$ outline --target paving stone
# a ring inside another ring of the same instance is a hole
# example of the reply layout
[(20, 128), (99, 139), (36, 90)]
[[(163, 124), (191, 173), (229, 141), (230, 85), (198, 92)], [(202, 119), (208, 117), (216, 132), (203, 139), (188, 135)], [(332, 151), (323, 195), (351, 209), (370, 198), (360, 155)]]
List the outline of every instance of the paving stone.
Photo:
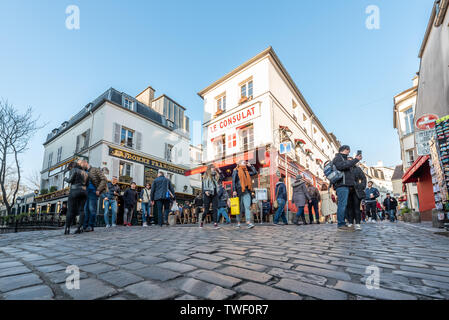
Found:
[(437, 270), (435, 270), (428, 268), (419, 268), (407, 266), (400, 266), (400, 268), (401, 270), (414, 272), (431, 274), (433, 275), (437, 275), (449, 278), (449, 272)]
[(97, 262), (97, 261), (92, 259), (86, 258), (70, 258), (68, 259), (60, 260), (70, 265), (78, 266), (78, 267), (90, 264), (93, 264)]
[(39, 285), (37, 286), (29, 287), (16, 290), (8, 292), (4, 294), (4, 299), (9, 300), (51, 300), (54, 296), (52, 291), (48, 286), (44, 285)]
[(199, 259), (195, 259), (191, 258), (193, 259), (184, 260), (183, 263), (190, 264), (199, 268), (213, 270), (211, 269), (215, 269), (221, 266), (220, 264), (209, 261), (207, 261)]
[(177, 278), (177, 277), (181, 276), (181, 274), (177, 272), (175, 272), (165, 269), (153, 266), (149, 266), (142, 269), (136, 270), (132, 270), (131, 272), (146, 279), (148, 279), (160, 281), (165, 281)]
[(238, 260), (244, 258), (242, 255), (235, 254), (219, 251), (221, 252), (217, 252), (216, 255), (217, 255), (227, 258), (235, 260)]
[(193, 254), (192, 257), (200, 259), (209, 260), (213, 262), (219, 262), (225, 259), (223, 257), (211, 254), (199, 253), (195, 253), (197, 254)]
[(142, 299), (153, 300), (162, 300), (169, 299), (173, 298), (179, 294), (179, 292), (172, 288), (163, 288), (156, 284), (151, 281), (146, 281), (131, 285), (125, 288), (125, 290), (137, 296)]
[(245, 295), (241, 296), (238, 300), (262, 300), (261, 298), (251, 295)]
[(432, 287), (448, 290), (449, 290), (449, 283), (441, 282), (434, 281), (430, 280), (423, 279), (422, 282), (426, 285)]
[(0, 269), (15, 267), (23, 266), (25, 265), (18, 261), (8, 261), (10, 262), (6, 262), (0, 263)]
[(99, 275), (98, 278), (107, 282), (117, 287), (122, 288), (138, 282), (140, 282), (144, 280), (144, 278), (140, 277), (128, 272), (121, 270), (118, 270), (114, 271), (110, 271)]
[(308, 296), (319, 299), (326, 300), (347, 300), (347, 294), (336, 290), (308, 283), (290, 279), (282, 279), (274, 286), (276, 287), (285, 290), (298, 293), (299, 295)]
[(256, 264), (241, 260), (229, 260), (222, 262), (227, 265), (230, 265), (247, 269), (261, 272), (266, 270), (267, 268), (267, 266), (259, 264)]
[[(291, 269), (293, 266), (293, 264), (274, 260), (260, 258), (250, 257), (251, 258), (247, 258), (246, 261), (255, 263), (261, 265), (272, 267), (287, 269)], [(258, 270), (261, 271), (263, 270)]]
[(142, 263), (138, 262), (133, 262), (133, 263), (122, 265), (120, 265), (120, 269), (121, 268), (129, 270), (136, 270), (141, 269), (145, 267), (146, 267), (146, 265)]
[(246, 294), (254, 295), (263, 299), (270, 300), (299, 300), (303, 299), (299, 296), (277, 289), (271, 287), (266, 285), (263, 285), (251, 282), (246, 283), (238, 286), (234, 289), (239, 292), (248, 293)]
[(415, 296), (409, 294), (405, 294), (400, 292), (383, 289), (382, 288), (376, 289), (368, 289), (366, 285), (354, 283), (343, 281), (338, 281), (336, 285), (332, 288), (343, 291), (356, 295), (366, 296), (384, 300), (416, 300)]
[(223, 300), (231, 298), (235, 293), (234, 291), (215, 285), (199, 280), (191, 278), (182, 278), (173, 280), (169, 283), (166, 284), (186, 292), (192, 295), (197, 296), (204, 299), (217, 300)]
[(165, 263), (157, 264), (156, 267), (158, 267), (171, 270), (176, 272), (183, 273), (191, 271), (196, 269), (197, 268), (190, 265), (182, 263), (174, 262), (163, 262)]
[[(171, 260), (178, 262), (184, 261), (185, 260), (189, 258), (189, 256), (183, 254), (173, 253), (169, 253), (162, 256), (162, 257), (166, 259)], [(161, 262), (163, 261), (158, 261)]]
[(301, 253), (297, 253), (295, 254), (288, 254), (287, 257), (297, 259), (299, 258), (303, 260), (312, 261), (319, 263), (325, 264), (329, 263), (330, 259), (326, 259), (316, 255), (317, 256), (304, 255), (306, 254)]
[(122, 265), (129, 264), (129, 260), (119, 258), (115, 257), (114, 258), (108, 259), (103, 260), (104, 263), (106, 263), (119, 266)]
[(350, 276), (346, 273), (343, 272), (324, 269), (320, 269), (315, 267), (303, 266), (302, 265), (297, 267), (296, 266), (295, 270), (306, 273), (309, 273), (326, 277), (327, 278), (332, 278), (340, 280), (351, 280)]
[(37, 260), (29, 261), (28, 263), (36, 267), (41, 266), (56, 264), (58, 263), (58, 261), (50, 259), (46, 259), (42, 260)]
[(241, 279), (249, 280), (252, 281), (257, 282), (264, 283), (270, 280), (271, 280), (272, 276), (265, 273), (263, 273), (246, 269), (230, 266), (231, 267), (226, 267), (217, 271), (217, 272), (235, 277)]
[(148, 256), (143, 256), (133, 259), (147, 265), (151, 265), (161, 263), (166, 261), (166, 259), (158, 257), (147, 255)]
[(284, 278), (296, 280), (300, 280), (300, 281), (314, 284), (324, 286), (328, 280), (324, 277), (312, 274), (307, 274), (293, 270), (285, 270), (277, 268), (273, 268), (267, 273), (275, 277), (280, 278)]
[(5, 277), (0, 278), (0, 292), (7, 292), (12, 290), (30, 286), (42, 283), (43, 281), (36, 275), (31, 273), (27, 273), (27, 274), (18, 275)]
[(31, 272), (31, 270), (24, 266), (20, 266), (18, 267), (14, 267), (2, 269), (0, 269), (0, 277), (2, 277), (16, 275), (27, 273)]
[(255, 253), (251, 253), (250, 256), (253, 257), (257, 257), (261, 258), (274, 260), (279, 261), (286, 262), (290, 259), (287, 257), (283, 256), (279, 256), (271, 255), (257, 252)]
[(58, 264), (53, 264), (55, 265), (51, 265), (41, 266), (36, 268), (37, 270), (44, 273), (48, 273), (56, 271), (65, 270), (67, 266), (66, 265)]
[(197, 270), (188, 274), (188, 276), (197, 279), (201, 280), (218, 285), (219, 286), (227, 288), (230, 288), (241, 282), (242, 280), (234, 277), (223, 275), (220, 273), (214, 271), (204, 270)]
[(79, 268), (82, 270), (90, 273), (99, 274), (113, 270), (117, 269), (116, 268), (116, 267), (105, 264), (99, 263), (95, 263), (97, 264), (93, 264), (82, 266)]
[[(73, 273), (68, 273), (64, 272), (66, 271), (64, 268), (64, 270), (47, 273), (44, 276), (50, 280), (50, 282), (57, 284), (61, 283), (65, 283), (67, 279), (70, 275), (73, 275)], [(83, 272), (80, 271), (80, 279), (84, 279), (88, 278), (87, 273)]]
[(176, 300), (185, 300), (183, 301), (190, 300), (199, 300), (198, 298), (191, 295), (190, 295), (187, 294), (183, 295), (175, 299)]
[(412, 272), (408, 271), (396, 270), (392, 272), (395, 274), (397, 274), (412, 278), (416, 278), (430, 280), (439, 281), (447, 283), (449, 283), (449, 277), (446, 277), (428, 274), (422, 273)]
[(60, 287), (65, 293), (75, 300), (91, 300), (105, 298), (109, 297), (117, 293), (115, 289), (107, 285), (103, 282), (96, 279), (89, 278), (89, 279), (80, 280), (79, 285), (79, 289), (73, 288), (75, 289), (68, 289), (65, 283), (60, 286)]
[(29, 261), (41, 260), (45, 259), (45, 257), (40, 255), (34, 254), (27, 254), (29, 255), (22, 256), (22, 259), (26, 261), (31, 262)]
[(322, 269), (337, 270), (338, 268), (339, 267), (327, 264), (323, 264), (311, 261), (303, 260), (293, 260), (292, 263), (295, 264), (310, 266), (320, 268)]

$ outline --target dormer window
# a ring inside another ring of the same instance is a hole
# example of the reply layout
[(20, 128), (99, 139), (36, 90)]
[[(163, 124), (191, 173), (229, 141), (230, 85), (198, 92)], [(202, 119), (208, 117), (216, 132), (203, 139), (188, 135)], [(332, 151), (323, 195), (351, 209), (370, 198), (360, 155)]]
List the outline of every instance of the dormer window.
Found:
[(124, 98), (124, 99), (123, 105), (126, 109), (133, 110), (133, 101), (127, 98)]

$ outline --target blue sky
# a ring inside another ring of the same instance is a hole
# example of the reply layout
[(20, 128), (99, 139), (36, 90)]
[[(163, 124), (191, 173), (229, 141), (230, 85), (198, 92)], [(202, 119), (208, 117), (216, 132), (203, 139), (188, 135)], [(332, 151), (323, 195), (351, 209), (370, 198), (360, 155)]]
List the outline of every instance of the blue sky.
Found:
[[(22, 110), (31, 105), (42, 119), (49, 122), (48, 126), (36, 134), (23, 161), (26, 173), (42, 167), (43, 142), (48, 133), (111, 86), (134, 96), (149, 85), (156, 89), (156, 95), (164, 93), (188, 108), (187, 115), (194, 120), (202, 120), (203, 101), (197, 96), (197, 92), (267, 47), (272, 46), (318, 117), (329, 132), (334, 132), (342, 143), (351, 145), (353, 150), (362, 149), (366, 161), (371, 165), (382, 159), (386, 165), (400, 164), (399, 140), (392, 121), (393, 96), (412, 86), (411, 80), (419, 68), (418, 51), (422, 41), (434, 0), (340, 0), (306, 1), (302, 0), (254, 1), (152, 1), (72, 0), (4, 1), (0, 3), (0, 95)], [(380, 9), (380, 30), (369, 30), (364, 26), (367, 15), (364, 11), (368, 5), (377, 5)], [(65, 27), (66, 7), (73, 4), (80, 8), (80, 30), (69, 30)]]

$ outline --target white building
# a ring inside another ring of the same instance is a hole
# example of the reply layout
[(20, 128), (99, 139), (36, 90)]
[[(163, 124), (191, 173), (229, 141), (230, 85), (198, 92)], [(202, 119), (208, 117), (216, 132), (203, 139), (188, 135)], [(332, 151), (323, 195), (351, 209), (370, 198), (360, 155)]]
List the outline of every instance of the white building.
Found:
[(206, 163), (213, 163), (223, 168), (229, 177), (234, 162), (244, 158), (254, 163), (260, 174), (254, 181), (256, 186), (269, 189), (269, 194), (274, 192), (274, 186), (280, 174), (285, 174), (285, 162), (278, 152), (280, 142), (292, 141), (293, 149), (288, 158), (288, 186), (298, 173), (303, 172), (310, 182), (319, 185), (324, 182), (323, 163), (332, 159), (338, 150), (339, 144), (334, 135), (327, 132), (310, 107), (272, 48), (270, 47), (265, 50), (210, 85), (198, 94), (204, 99), (204, 120), (203, 129), (204, 159)]
[(55, 204), (65, 200), (67, 193), (66, 185), (63, 181), (64, 170), (69, 162), (80, 157), (87, 158), (90, 164), (95, 167), (108, 168), (107, 178), (118, 177), (120, 183), (127, 184), (134, 180), (138, 186), (144, 186), (147, 182), (151, 183), (160, 171), (164, 172), (173, 184), (179, 197), (188, 192), (190, 185), (190, 179), (184, 176), (185, 170), (190, 169), (190, 155), (189, 120), (184, 114), (185, 108), (168, 97), (164, 95), (154, 99), (154, 90), (150, 86), (135, 98), (111, 88), (87, 105), (76, 115), (49, 134), (44, 144), (45, 150), (41, 178), (41, 189), (51, 194), (41, 195), (38, 199), (42, 206), (51, 205), (45, 209), (51, 211), (56, 210)]
[[(393, 122), (393, 126), (397, 130), (400, 142), (402, 164), (403, 166), (403, 172), (406, 172), (413, 164), (418, 157), (415, 145), (415, 114), (417, 98), (418, 85), (419, 81), (418, 77), (413, 77), (413, 86), (394, 97)], [(413, 210), (418, 210), (419, 207), (418, 192), (416, 183), (406, 184), (407, 206)]]

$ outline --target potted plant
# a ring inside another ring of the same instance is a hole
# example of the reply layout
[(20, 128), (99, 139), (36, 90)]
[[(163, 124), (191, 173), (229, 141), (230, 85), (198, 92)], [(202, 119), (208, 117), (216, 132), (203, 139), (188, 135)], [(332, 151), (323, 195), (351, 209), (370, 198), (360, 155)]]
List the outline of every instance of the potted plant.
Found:
[(405, 208), (401, 209), (400, 214), (402, 218), (403, 221), (406, 222), (411, 222), (411, 209), (407, 207), (403, 207)]
[(248, 97), (246, 96), (242, 96), (239, 101), (239, 104), (241, 104), (248, 101)]

